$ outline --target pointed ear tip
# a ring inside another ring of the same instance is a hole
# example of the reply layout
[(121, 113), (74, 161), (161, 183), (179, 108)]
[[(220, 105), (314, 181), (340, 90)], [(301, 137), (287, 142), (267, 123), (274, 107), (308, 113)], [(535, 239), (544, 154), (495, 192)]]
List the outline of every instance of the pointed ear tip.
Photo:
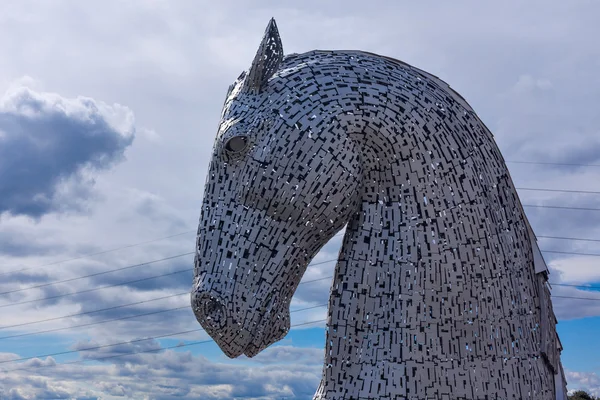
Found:
[(277, 25), (274, 17), (272, 17), (269, 22), (268, 25), (267, 29), (273, 29), (277, 30)]

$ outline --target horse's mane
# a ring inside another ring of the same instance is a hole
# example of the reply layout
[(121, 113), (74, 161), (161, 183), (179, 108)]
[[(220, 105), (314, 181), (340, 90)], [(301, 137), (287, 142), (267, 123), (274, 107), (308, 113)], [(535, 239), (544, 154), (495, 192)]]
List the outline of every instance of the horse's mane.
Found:
[(456, 91), (446, 82), (437, 76), (428, 72), (413, 66), (405, 62), (392, 57), (384, 56), (370, 52), (358, 50), (320, 50), (316, 49), (302, 54), (296, 53), (289, 54), (284, 57), (283, 64), (298, 62), (302, 62), (305, 58), (313, 58), (318, 57), (320, 62), (326, 63), (328, 59), (333, 61), (333, 57), (343, 55), (363, 55), (375, 61), (386, 61), (402, 69), (411, 71), (420, 75), (455, 97), (455, 100), (459, 102), (468, 111), (474, 113), (473, 109), (462, 95)]
[[(426, 80), (432, 83), (440, 89), (453, 96), (454, 100), (461, 104), (465, 110), (477, 118), (478, 122), (482, 128), (486, 130), (490, 137), (494, 136), (491, 131), (477, 115), (466, 99), (455, 90), (446, 82), (437, 76), (428, 72), (413, 66), (404, 61), (370, 52), (358, 50), (320, 50), (316, 49), (305, 53), (292, 53), (285, 56), (282, 64), (283, 68), (297, 66), (308, 59), (317, 59), (318, 63), (324, 65), (329, 62), (334, 61), (335, 57), (344, 55), (351, 56), (360, 55), (378, 62), (384, 61), (396, 66), (400, 69), (407, 71), (411, 71), (419, 75)], [(519, 198), (518, 204), (526, 224), (534, 238), (535, 235)], [(499, 155), (504, 162), (505, 161), (500, 151)]]

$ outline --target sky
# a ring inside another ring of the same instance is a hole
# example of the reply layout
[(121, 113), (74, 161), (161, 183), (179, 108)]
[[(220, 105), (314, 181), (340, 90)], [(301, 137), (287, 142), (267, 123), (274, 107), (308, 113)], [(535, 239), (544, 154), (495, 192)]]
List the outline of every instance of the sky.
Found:
[(548, 265), (559, 334), (564, 348), (562, 358), (569, 390), (582, 389), (600, 397), (600, 289), (600, 211), (571, 208), (598, 208), (600, 194), (530, 190), (541, 189), (600, 192), (600, 47), (599, 2), (594, 0), (533, 0), (429, 2), (347, 0), (288, 2), (261, 0), (250, 2), (182, 0), (4, 1), (0, 18), (0, 399), (311, 399), (320, 380), (323, 358), (325, 305), (341, 236), (334, 237), (315, 258), (292, 302), (292, 329), (288, 336), (254, 358), (228, 359), (199, 327), (189, 307), (194, 244), (208, 162), (227, 88), (250, 65), (269, 19), (276, 17), (286, 55), (315, 49), (362, 50), (397, 58), (440, 77), (463, 95), (496, 137)]

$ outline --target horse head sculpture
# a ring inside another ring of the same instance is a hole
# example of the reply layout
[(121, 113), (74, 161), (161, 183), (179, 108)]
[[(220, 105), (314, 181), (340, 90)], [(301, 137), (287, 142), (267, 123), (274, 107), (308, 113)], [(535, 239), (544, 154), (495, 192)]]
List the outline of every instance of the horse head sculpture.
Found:
[(206, 182), (198, 233), (191, 305), (198, 321), (228, 357), (253, 356), (285, 336), (290, 327), (289, 307), (293, 295), (311, 259), (334, 234), (347, 225), (331, 289), (324, 370), (315, 399), (474, 398), (556, 399), (565, 387), (554, 383), (561, 371), (553, 314), (546, 287), (546, 270), (540, 266), (536, 243), (501, 155), (491, 134), (463, 98), (437, 77), (400, 61), (360, 51), (316, 51), (285, 56), (275, 22), (271, 20), (249, 71), (240, 75), (227, 93)]
[[(331, 135), (326, 143), (316, 135), (327, 124), (334, 124), (334, 119), (301, 114), (320, 111), (301, 107), (297, 99), (290, 97), (286, 85), (290, 81), (285, 77), (295, 72), (279, 70), (284, 55), (276, 26), (272, 19), (249, 72), (241, 75), (228, 92), (209, 170), (198, 234), (194, 289), (192, 296), (192, 305), (198, 320), (229, 357), (235, 357), (243, 353), (251, 357), (286, 334), (289, 329), (289, 308), (292, 296), (309, 262), (319, 250), (346, 222), (357, 206), (356, 192), (360, 184), (361, 166), (350, 139), (341, 133)], [(306, 106), (315, 105), (308, 96)]]

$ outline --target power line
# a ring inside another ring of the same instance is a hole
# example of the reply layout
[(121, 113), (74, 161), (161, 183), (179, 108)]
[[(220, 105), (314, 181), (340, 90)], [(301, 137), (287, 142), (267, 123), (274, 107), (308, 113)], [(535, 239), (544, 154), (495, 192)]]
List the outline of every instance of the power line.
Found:
[(600, 211), (600, 208), (590, 208), (572, 207), (562, 206), (542, 205), (531, 205), (523, 204), (523, 207), (547, 208), (554, 209), (564, 209), (573, 210), (594, 211)]
[[(181, 257), (193, 254), (193, 252), (189, 252), (167, 257), (161, 259), (153, 260), (141, 263), (99, 272), (82, 276), (35, 285), (23, 288), (15, 289), (3, 292), (0, 292), (0, 295), (9, 294), (39, 288), (51, 286), (57, 284), (64, 283), (86, 278), (93, 277), (134, 268)], [(585, 210), (591, 210), (600, 211), (600, 209), (592, 208), (575, 208), (569, 207), (549, 206), (527, 205), (523, 205), (526, 207), (558, 208), (564, 209)], [(541, 238), (549, 238), (575, 240), (600, 242), (600, 240), (592, 239), (562, 238), (554, 237), (537, 236)], [(341, 235), (339, 233), (333, 237)]]
[[(93, 322), (66, 327), (49, 329), (40, 331), (23, 333), (0, 337), (0, 340), (20, 337), (31, 336), (48, 333), (96, 325), (112, 322), (136, 318), (150, 315), (154, 315), (169, 312), (178, 311), (184, 309), (191, 309), (189, 303), (188, 305), (155, 311), (132, 315), (112, 318), (100, 321)], [(295, 310), (292, 310), (291, 313), (327, 306), (327, 303), (318, 305)]]
[[(139, 267), (155, 263), (169, 260), (193, 254), (195, 252), (188, 252), (159, 259), (113, 269), (76, 277), (55, 281), (45, 283), (7, 291), (3, 292), (0, 292), (0, 295), (15, 293), (38, 288), (46, 287), (62, 283), (70, 282), (82, 279), (99, 276), (111, 273)], [(559, 209), (587, 210), (600, 211), (600, 208), (580, 208), (556, 206), (530, 205), (522, 205), (526, 207), (554, 208)], [(571, 239), (574, 240), (583, 240), (596, 241), (600, 242), (600, 240), (578, 239)], [(110, 249), (102, 253), (105, 253), (111, 251)], [(333, 237), (341, 235), (339, 233)], [(134, 245), (130, 245), (126, 247), (131, 247)], [(159, 240), (158, 238), (153, 241)], [(173, 235), (172, 237), (177, 235)]]
[[(149, 312), (112, 318), (100, 321), (93, 322), (65, 327), (49, 329), (40, 331), (30, 332), (5, 336), (0, 337), (0, 340), (7, 339), (29, 336), (31, 336), (54, 332), (98, 325), (105, 323), (137, 318), (150, 315), (154, 315), (169, 312), (178, 311), (184, 309), (190, 309), (189, 305), (183, 306)], [(595, 300), (600, 301), (600, 298), (588, 298), (569, 296), (552, 295), (552, 297), (557, 298), (588, 300)], [(318, 305), (292, 311), (290, 312), (301, 311), (327, 306), (328, 303)], [(599, 287), (580, 285), (554, 284), (551, 285), (568, 286), (590, 288), (600, 288)], [(326, 279), (331, 279), (332, 276), (321, 278), (301, 283), (309, 283)]]
[[(111, 288), (125, 285), (133, 283), (137, 283), (162, 277), (187, 272), (191, 272), (194, 268), (189, 268), (162, 274), (118, 283), (74, 292), (40, 298), (13, 303), (0, 305), (0, 308), (8, 307), (41, 301), (48, 300), (86, 293)], [(591, 253), (571, 252), (547, 250), (540, 250), (543, 252), (548, 253), (572, 255), (596, 256), (600, 257), (600, 254)], [(314, 266), (338, 260), (334, 259), (308, 265), (310, 266)], [(194, 252), (181, 254), (180, 256), (194, 254)]]
[(169, 260), (189, 255), (194, 254), (194, 252), (188, 252), (180, 254), (167, 257), (161, 259), (153, 260), (141, 263), (118, 268), (99, 272), (82, 276), (40, 284), (23, 288), (10, 290), (11, 291), (0, 292), (0, 295), (4, 295), (28, 290), (33, 289), (45, 287), (67, 282), (70, 282), (81, 279), (98, 276), (114, 272), (121, 271), (160, 262)]
[[(183, 272), (192, 271), (190, 267), (189, 269), (181, 270), (159, 275), (128, 281), (96, 288), (88, 289), (75, 292), (42, 298), (19, 302), (10, 304), (0, 305), (0, 308), (10, 306), (30, 303), (38, 301), (47, 300), (74, 295), (84, 293), (125, 285), (158, 278)], [(51, 318), (8, 326), (0, 327), (0, 329), (6, 329), (14, 327), (22, 326), (65, 318), (89, 314), (116, 309), (171, 297), (175, 297), (186, 293), (181, 293), (173, 295), (165, 296), (158, 298), (101, 309), (58, 317)], [(584, 255), (591, 256), (600, 256), (600, 254), (596, 254), (573, 252), (568, 252), (545, 250), (541, 250), (544, 252), (562, 254)], [(184, 254), (163, 259), (151, 261), (143, 264), (138, 264), (137, 266), (181, 256), (193, 254), (193, 252), (189, 252)], [(300, 284), (308, 283), (332, 278), (332, 276), (320, 278), (309, 281), (301, 282)], [(310, 264), (310, 266), (314, 266), (330, 262), (337, 261), (334, 259), (316, 263)], [(582, 240), (593, 240), (591, 239), (579, 239)], [(576, 239), (574, 238), (563, 238), (566, 239)]]
[[(195, 332), (204, 330), (200, 328), (198, 329), (190, 330), (139, 339), (130, 340), (130, 341), (90, 347), (76, 350), (26, 357), (10, 360), (1, 360), (0, 364), (14, 362), (24, 361), (36, 358), (70, 354), (116, 346), (135, 343), (148, 340), (151, 340)], [(88, 361), (97, 361), (105, 359), (114, 358), (143, 353), (154, 352), (159, 352), (165, 350), (191, 346), (199, 344), (212, 342), (212, 340), (206, 340), (204, 341), (199, 341), (154, 349), (123, 353), (99, 358), (79, 360), (61, 363), (62, 365), (80, 363)], [(327, 321), (322, 319), (292, 325), (290, 328)], [(571, 298), (576, 299), (600, 301), (600, 298), (588, 298), (564, 296), (552, 296), (558, 298)], [(325, 306), (326, 305), (319, 305), (291, 311), (291, 313), (298, 312)], [(3, 372), (10, 372), (31, 369), (32, 367), (24, 368), (5, 370)], [(56, 364), (45, 366), (35, 366), (35, 368), (40, 368), (57, 365)]]
[(96, 313), (105, 311), (109, 311), (113, 310), (146, 303), (165, 299), (180, 296), (185, 294), (189, 294), (189, 292), (184, 292), (175, 294), (131, 303), (100, 309), (90, 311), (71, 314), (63, 316), (50, 318), (28, 322), (4, 326), (0, 326), (0, 330), (18, 327), (52, 321), (68, 318)]
[[(12, 335), (0, 337), (0, 340), (20, 337), (31, 336), (48, 333), (72, 329), (102, 324), (109, 322), (119, 321), (168, 312), (176, 311), (184, 309), (189, 309), (189, 305), (187, 305), (178, 307), (126, 316), (112, 318), (100, 321), (70, 326), (68, 327), (56, 328), (45, 330)], [(551, 297), (558, 298), (588, 300), (595, 300), (600, 301), (600, 298), (587, 298), (571, 296), (564, 296), (554, 295)], [(551, 285), (590, 288), (596, 288), (600, 289), (600, 286), (574, 285), (568, 284), (550, 283)], [(301, 282), (300, 285), (333, 278), (333, 275), (321, 278), (315, 279), (309, 281)], [(327, 306), (327, 303), (291, 311), (302, 311)], [(57, 317), (50, 320), (60, 319), (66, 317)], [(36, 322), (44, 322), (48, 320), (44, 320)], [(25, 325), (23, 323), (15, 326)], [(174, 296), (165, 296), (169, 298)], [(188, 294), (187, 292), (181, 294)]]
[[(149, 312), (112, 318), (100, 321), (93, 322), (65, 327), (49, 329), (40, 331), (17, 334), (0, 337), (0, 340), (36, 335), (84, 327), (87, 327), (112, 322), (159, 314), (167, 312), (171, 312), (189, 308), (191, 307), (188, 305)], [(558, 298), (590, 300), (596, 300), (600, 301), (600, 298), (586, 298), (570, 296), (563, 296), (553, 295), (553, 297)], [(327, 306), (327, 303), (304, 308), (291, 311), (291, 312), (302, 311)], [(334, 277), (332, 276), (325, 277), (308, 281), (302, 282), (299, 284), (305, 284), (332, 278)], [(580, 285), (556, 284), (550, 283), (554, 285), (593, 288), (600, 288), (600, 287)], [(64, 317), (52, 318), (55, 319), (66, 318)], [(36, 321), (40, 323), (44, 321)]]
[[(101, 324), (104, 323), (156, 314), (188, 308), (188, 305), (165, 310), (161, 310), (130, 316), (119, 317), (106, 320), (72, 326), (22, 334), (0, 337), (0, 339), (6, 339), (10, 338), (28, 336), (64, 330)], [(141, 341), (183, 334), (202, 330), (200, 329), (186, 331), (180, 332), (148, 338), (135, 340), (113, 344), (98, 346), (76, 350), (22, 358), (13, 360), (0, 361), (0, 364), (10, 362), (24, 361), (35, 358), (69, 354), (84, 351), (94, 350), (107, 347), (135, 343)], [(600, 301), (600, 298), (589, 298), (569, 296), (557, 296), (552, 297), (559, 298), (564, 298), (586, 300), (595, 300)], [(327, 304), (308, 307), (291, 311), (293, 313), (326, 306)], [(330, 279), (334, 276), (329, 276), (299, 283), (302, 284), (310, 283), (326, 279)], [(580, 286), (578, 285), (556, 284), (567, 286)], [(145, 302), (152, 301), (147, 299)], [(321, 262), (323, 263), (335, 260)], [(167, 297), (174, 297), (172, 296), (164, 296)]]
[[(600, 286), (590, 286), (581, 284), (581, 285), (568, 284), (554, 283), (550, 282), (551, 285), (558, 286), (563, 286), (578, 287), (594, 289), (600, 289)], [(332, 276), (329, 276), (321, 278), (308, 281), (300, 283), (309, 283), (322, 280), (328, 279), (332, 279), (334, 277)], [(555, 297), (565, 298), (576, 299), (583, 299), (583, 298), (568, 296), (552, 296)], [(600, 302), (600, 298), (596, 299), (584, 298), (587, 300), (599, 300)]]
[[(146, 303), (159, 300), (190, 294), (189, 291), (175, 294), (131, 303), (90, 311), (72, 314), (40, 320), (4, 326), (0, 326), (0, 330), (18, 327), (63, 319), (84, 315), (87, 315), (104, 311), (108, 311)], [(330, 279), (334, 276), (324, 277), (300, 282), (299, 285), (311, 283), (324, 280)], [(125, 317), (128, 318), (132, 318), (136, 316), (149, 315), (157, 312), (136, 315)], [(15, 335), (7, 337), (0, 337), (2, 339), (13, 337), (31, 335), (29, 334), (25, 334), (21, 335)], [(176, 310), (182, 308), (180, 307), (168, 310)], [(64, 330), (69, 328), (60, 328)], [(115, 320), (121, 319), (120, 317)], [(108, 320), (104, 322), (111, 321)]]
[(18, 358), (20, 359), (6, 360), (0, 360), (0, 364), (4, 364), (6, 363), (24, 361), (36, 358), (47, 357), (77, 353), (83, 351), (96, 350), (104, 348), (116, 346), (136, 343), (149, 340), (174, 336), (181, 335), (194, 332), (202, 331), (203, 329), (199, 328), (190, 330), (160, 335), (145, 338), (135, 339), (128, 341), (90, 347), (77, 350), (70, 350), (66, 351), (33, 356)]
[(185, 272), (189, 272), (193, 271), (193, 268), (189, 268), (158, 275), (152, 276), (144, 278), (128, 281), (118, 283), (79, 291), (57, 295), (40, 298), (36, 299), (0, 305), (0, 308), (8, 307), (40, 301), (48, 300), (70, 296), (85, 293), (116, 287), (125, 285), (133, 283), (137, 283), (154, 279), (167, 276), (173, 275)]
[[(12, 303), (0, 305), (0, 308), (8, 307), (41, 301), (48, 300), (86, 293), (111, 288), (125, 285), (133, 283), (137, 283), (162, 277), (187, 272), (191, 272), (194, 268), (188, 268), (186, 269), (180, 270), (158, 275), (118, 283), (74, 292), (51, 296), (35, 299)], [(600, 254), (591, 253), (571, 252), (547, 250), (540, 250), (543, 252), (548, 253), (573, 255), (596, 256), (600, 257)], [(332, 259), (317, 263), (310, 264), (309, 266), (314, 266), (337, 260)], [(194, 254), (194, 252), (189, 252), (177, 256), (177, 257), (181, 256)]]
[[(192, 346), (200, 344), (210, 343), (214, 340), (205, 340), (203, 341), (198, 341), (182, 344), (174, 345), (157, 349), (150, 349), (132, 352), (123, 353), (102, 357), (95, 358), (91, 359), (77, 360), (66, 362), (61, 363), (61, 365), (74, 364), (83, 363), (89, 361), (99, 361), (107, 359), (116, 358), (132, 355), (146, 353), (158, 352), (166, 350)], [(32, 366), (30, 367), (20, 368), (8, 370), (4, 370), (3, 373), (25, 370), (30, 370), (33, 368), (44, 368), (57, 365), (56, 363), (51, 365)], [(291, 328), (312, 324), (316, 323), (325, 322), (326, 318), (321, 320), (310, 321), (293, 325), (289, 327)]]
[[(0, 295), (8, 294), (44, 287), (67, 282), (70, 282), (81, 279), (98, 276), (114, 272), (135, 268), (142, 266), (147, 265), (158, 262), (164, 261), (189, 255), (195, 252), (188, 252), (160, 259), (154, 260), (132, 265), (99, 272), (77, 277), (40, 284), (18, 289), (10, 290), (11, 291), (0, 292)], [(332, 237), (336, 237), (341, 235), (345, 232), (340, 232)], [(105, 253), (113, 250), (109, 250), (102, 252)], [(132, 248), (132, 245), (128, 246)], [(155, 241), (160, 239), (156, 239)]]
[[(136, 302), (85, 312), (56, 317), (40, 320), (0, 327), (0, 329), (6, 329), (57, 320), (84, 315), (117, 309), (164, 299), (189, 294), (189, 292), (180, 293)], [(165, 310), (151, 312), (122, 317), (86, 324), (68, 327), (29, 333), (0, 337), (0, 339), (5, 339), (51, 332), (92, 325), (99, 324), (107, 322), (120, 320), (155, 314), (187, 308), (187, 304), (186, 306), (173, 308)], [(331, 279), (334, 277), (332, 276), (328, 276), (300, 282), (299, 285), (300, 285)], [(581, 285), (570, 285), (550, 282), (551, 285), (591, 288), (600, 288), (600, 287)], [(565, 298), (578, 298), (566, 296)]]
[[(78, 291), (74, 292), (51, 296), (35, 299), (12, 303), (0, 305), (0, 308), (2, 308), (31, 303), (39, 301), (49, 300), (59, 298), (80, 294), (116, 287), (125, 285), (133, 283), (137, 283), (154, 279), (166, 276), (173, 275), (185, 272), (189, 272), (193, 271), (193, 268), (189, 268), (180, 270), (158, 275), (148, 277), (134, 280), (127, 281), (109, 285), (88, 289)], [(314, 266), (323, 264), (334, 261), (337, 261), (337, 259), (333, 259), (317, 263), (312, 263), (308, 266)], [(194, 252), (182, 254), (187, 255), (194, 254)]]
[(594, 194), (600, 194), (600, 191), (594, 191), (572, 190), (551, 189), (545, 188), (523, 188), (517, 187), (514, 189), (520, 190), (535, 191), (556, 192), (573, 193)]
[[(584, 287), (587, 288), (596, 288), (600, 289), (600, 286), (596, 286), (576, 285), (561, 284), (555, 283), (550, 283), (551, 285), (564, 286)], [(566, 298), (571, 299), (579, 299), (592, 300), (596, 300), (600, 301), (600, 298), (596, 299), (592, 298), (584, 298), (569, 296), (555, 296), (553, 295), (552, 297)], [(333, 278), (333, 276), (329, 276), (327, 277), (321, 278), (310, 281), (302, 282), (305, 283), (310, 283), (316, 281)]]
[(504, 161), (507, 163), (526, 164), (546, 165), (550, 165), (571, 166), (576, 166), (595, 167), (600, 167), (600, 164), (588, 164), (566, 163), (544, 162), (517, 161)]
[[(69, 354), (77, 353), (85, 351), (94, 350), (123, 345), (136, 343), (144, 341), (180, 335), (191, 333), (205, 330), (201, 328), (195, 329), (160, 335), (145, 338), (135, 339), (128, 341), (96, 346), (84, 348), (76, 350), (72, 350), (66, 351), (33, 356), (23, 357), (18, 359), (8, 360), (0, 360), (0, 364), (30, 360), (31, 359), (43, 357), (50, 357)], [(304, 309), (300, 309), (289, 312), (291, 313), (304, 311), (310, 309), (317, 308), (317, 306), (312, 306)]]
[(560, 254), (575, 255), (593, 256), (597, 256), (600, 257), (600, 254), (592, 253), (571, 252), (561, 251), (542, 250), (540, 250), (543, 252), (548, 253)]
[(70, 327), (54, 328), (45, 330), (11, 335), (5, 336), (0, 337), (0, 340), (21, 337), (30, 336), (72, 329), (97, 325), (109, 322), (119, 321), (129, 319), (145, 316), (159, 314), (161, 313), (177, 311), (183, 309), (190, 309), (190, 305), (185, 305), (187, 306), (182, 306), (173, 308), (160, 310), (139, 314), (117, 317), (100, 321), (76, 325), (68, 326)]
[(554, 295), (551, 297), (558, 298), (563, 298), (576, 299), (585, 300), (600, 301), (600, 298), (590, 298), (580, 297), (562, 296)]
[(556, 239), (564, 240), (583, 241), (596, 242), (600, 242), (600, 239), (594, 239), (578, 238), (564, 237), (548, 236), (536, 235), (537, 238)]
[(137, 246), (154, 242), (171, 238), (197, 231), (195, 230), (191, 230), (180, 233), (150, 240), (136, 243), (98, 252), (90, 253), (72, 258), (40, 265), (11, 271), (1, 272), (0, 276), (21, 272), (28, 270), (41, 268), (45, 267), (59, 264), (76, 260), (90, 257), (103, 254)]

